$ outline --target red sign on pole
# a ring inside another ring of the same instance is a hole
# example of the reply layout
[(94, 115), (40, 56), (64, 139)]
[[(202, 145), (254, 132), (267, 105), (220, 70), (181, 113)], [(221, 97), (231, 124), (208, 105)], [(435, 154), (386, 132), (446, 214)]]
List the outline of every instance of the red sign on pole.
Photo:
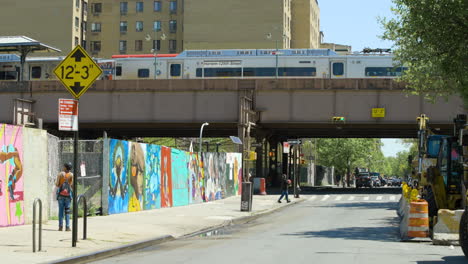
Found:
[(59, 118), (59, 130), (62, 131), (78, 131), (78, 100), (70, 99), (59, 99), (58, 120)]

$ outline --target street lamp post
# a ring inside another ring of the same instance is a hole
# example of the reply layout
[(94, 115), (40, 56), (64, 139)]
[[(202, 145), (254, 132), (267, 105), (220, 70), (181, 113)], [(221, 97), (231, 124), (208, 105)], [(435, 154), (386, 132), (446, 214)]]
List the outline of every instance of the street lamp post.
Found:
[[(148, 33), (145, 38), (147, 42), (153, 40), (153, 47), (154, 46), (152, 50), (154, 57), (154, 79), (158, 78), (157, 77), (157, 50), (158, 52), (157, 45), (157, 33), (158, 29), (157, 28), (153, 28), (154, 34), (154, 39), (152, 39), (150, 35)], [(166, 34), (165, 36), (164, 32), (163, 32), (160, 37), (162, 41), (166, 39)]]
[(206, 122), (204, 123), (203, 123), (200, 129), (199, 145), (199, 151), (201, 154), (202, 150), (202, 138), (203, 130), (204, 126), (208, 126), (210, 124)]

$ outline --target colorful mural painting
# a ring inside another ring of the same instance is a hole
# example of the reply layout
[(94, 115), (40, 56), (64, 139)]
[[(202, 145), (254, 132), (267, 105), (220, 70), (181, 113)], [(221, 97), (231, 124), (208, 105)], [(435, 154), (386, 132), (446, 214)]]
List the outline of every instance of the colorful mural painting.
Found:
[(241, 153), (205, 153), (201, 155), (161, 146), (130, 142), (111, 139), (109, 145), (110, 174), (109, 179), (109, 206), (108, 213), (112, 214), (130, 212), (191, 204), (211, 201), (239, 194), (239, 185), (241, 177)]
[(189, 204), (189, 169), (188, 171), (189, 153), (176, 149), (172, 149), (171, 159), (172, 163), (171, 169), (172, 173), (172, 188), (173, 206), (183, 206)]
[(198, 153), (190, 153), (189, 156), (188, 171), (189, 169), (189, 189), (190, 193), (189, 198), (189, 204), (199, 203), (203, 202), (204, 186), (204, 182), (203, 171), (200, 167), (200, 162)]
[(144, 182), (146, 163), (146, 144), (136, 143), (130, 143), (130, 154), (128, 170), (129, 187), (129, 196), (130, 198), (128, 208), (129, 212), (141, 211), (143, 208), (143, 202)]
[(110, 162), (109, 194), (108, 199), (108, 210), (109, 214), (112, 214), (128, 212), (129, 194), (128, 190), (129, 186), (127, 178), (127, 166), (128, 162), (129, 150), (128, 151), (129, 142), (112, 139), (109, 144), (110, 148), (109, 158)]
[(24, 207), (23, 162), (22, 127), (0, 124), (0, 226), (11, 226), (24, 224)]
[(167, 147), (162, 147), (161, 150), (161, 207), (165, 208), (166, 207), (172, 207), (173, 202), (172, 195), (172, 174), (171, 165), (172, 167), (171, 158), (171, 149)]
[(156, 145), (147, 145), (146, 154), (146, 171), (144, 185), (145, 192), (144, 193), (144, 210), (156, 209), (161, 207), (161, 203), (160, 174), (161, 170), (160, 166), (161, 152), (161, 147)]

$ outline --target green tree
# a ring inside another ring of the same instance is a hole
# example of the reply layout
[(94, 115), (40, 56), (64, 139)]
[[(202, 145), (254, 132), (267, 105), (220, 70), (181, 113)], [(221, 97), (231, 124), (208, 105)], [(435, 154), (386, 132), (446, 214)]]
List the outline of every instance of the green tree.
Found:
[(386, 19), (380, 19), (385, 31), (382, 37), (395, 43), (395, 59), (409, 68), (401, 78), (402, 81), (407, 82), (410, 90), (416, 94), (422, 94), (427, 98), (434, 99), (438, 96), (446, 96), (456, 93), (462, 96), (466, 107), (468, 104), (468, 10), (468, 0), (393, 0), (395, 7), (391, 8), (396, 18)]
[(337, 138), (333, 139), (317, 139), (318, 164), (331, 167), (334, 166), (337, 174), (342, 176), (350, 174), (355, 167), (365, 167), (375, 171), (379, 171), (384, 167), (385, 159), (381, 151), (382, 144), (380, 139), (354, 138)]

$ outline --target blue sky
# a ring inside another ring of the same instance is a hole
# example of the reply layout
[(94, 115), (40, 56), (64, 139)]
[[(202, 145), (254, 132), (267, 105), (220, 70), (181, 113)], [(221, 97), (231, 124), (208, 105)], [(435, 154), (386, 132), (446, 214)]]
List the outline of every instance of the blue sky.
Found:
[(391, 48), (392, 42), (381, 40), (378, 36), (383, 34), (383, 30), (380, 24), (377, 20), (377, 17), (392, 17), (390, 9), (392, 5), (392, 0), (318, 0), (320, 11), (320, 28), (324, 33), (324, 42), (329, 42), (348, 45), (351, 45), (353, 51), (362, 51), (364, 47), (375, 48)]
[(406, 145), (404, 145), (402, 141), (399, 139), (382, 139), (382, 141), (384, 144), (382, 148), (382, 151), (385, 157), (387, 157), (391, 156), (395, 157), (398, 152), (406, 150), (409, 150), (410, 147)]
[[(390, 9), (393, 5), (391, 0), (318, 0), (320, 9), (320, 28), (324, 33), (324, 42), (329, 42), (347, 45), (351, 45), (353, 51), (362, 51), (364, 47), (375, 48), (392, 48), (392, 43), (379, 38), (383, 33), (383, 29), (377, 19), (379, 17), (393, 17)], [(382, 151), (385, 156), (396, 156), (397, 152), (410, 149), (409, 147), (402, 144), (402, 141), (398, 139), (381, 139), (384, 144)]]

